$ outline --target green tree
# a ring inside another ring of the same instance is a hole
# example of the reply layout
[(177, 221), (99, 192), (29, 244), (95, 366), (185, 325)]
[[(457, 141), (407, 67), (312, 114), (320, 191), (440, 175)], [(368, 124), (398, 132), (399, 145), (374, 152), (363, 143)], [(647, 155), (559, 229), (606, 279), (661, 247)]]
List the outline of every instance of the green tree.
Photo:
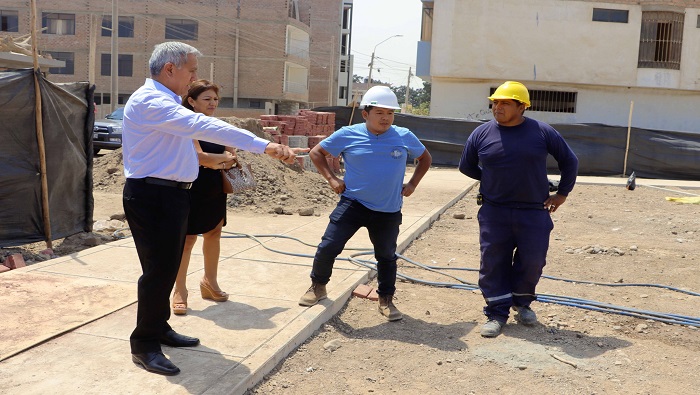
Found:
[(410, 110), (410, 114), (411, 113), (415, 115), (428, 116), (430, 115), (430, 101), (421, 103), (419, 107), (415, 107)]
[[(430, 109), (431, 83), (423, 81), (423, 87), (418, 89), (414, 88), (410, 88), (410, 95), (409, 112), (419, 115), (429, 115)], [(401, 104), (405, 103), (405, 96), (406, 86), (390, 86), (390, 88), (396, 95), (399, 103)], [(360, 84), (364, 84), (368, 78), (357, 75), (353, 75), (353, 83)], [(391, 85), (378, 80), (373, 80), (373, 84), (378, 84)]]
[[(422, 113), (418, 115), (428, 115), (429, 113), (431, 88), (431, 83), (423, 81), (423, 88), (418, 89), (410, 88), (409, 107), (409, 112), (414, 113), (417, 109)], [(397, 97), (399, 103), (405, 103), (406, 86), (400, 86), (396, 87), (390, 87)]]

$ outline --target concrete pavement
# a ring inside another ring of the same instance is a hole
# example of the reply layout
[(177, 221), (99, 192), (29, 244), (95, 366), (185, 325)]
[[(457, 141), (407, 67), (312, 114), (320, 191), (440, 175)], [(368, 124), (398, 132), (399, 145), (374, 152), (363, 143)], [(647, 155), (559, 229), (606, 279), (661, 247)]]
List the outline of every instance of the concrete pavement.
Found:
[[(131, 362), (128, 338), (136, 322), (136, 283), (141, 272), (133, 240), (129, 238), (11, 271), (1, 276), (0, 333), (0, 393), (5, 394), (102, 394), (106, 393), (135, 394), (241, 394), (256, 384), (286, 356), (343, 307), (356, 286), (368, 281), (369, 270), (343, 260), (337, 261), (329, 287), (329, 298), (318, 305), (308, 308), (298, 306), (298, 300), (308, 287), (312, 256), (328, 221), (329, 210), (318, 216), (256, 216), (230, 215), (225, 231), (256, 235), (283, 235), (297, 238), (311, 247), (291, 239), (276, 237), (245, 238), (227, 237), (222, 239), (219, 283), (231, 296), (228, 302), (218, 303), (201, 299), (198, 284), (202, 271), (201, 240), (195, 247), (188, 276), (189, 304), (190, 310), (186, 316), (171, 316), (170, 323), (177, 332), (201, 338), (201, 344), (196, 348), (179, 349), (163, 346), (164, 353), (183, 371), (178, 375), (167, 377), (145, 372)], [(405, 199), (399, 245), (401, 252), (446, 209), (468, 192), (475, 182), (453, 169), (432, 169), (426, 176), (413, 196)], [(361, 230), (349, 243), (341, 258), (358, 252), (350, 248), (372, 248), (365, 230)]]

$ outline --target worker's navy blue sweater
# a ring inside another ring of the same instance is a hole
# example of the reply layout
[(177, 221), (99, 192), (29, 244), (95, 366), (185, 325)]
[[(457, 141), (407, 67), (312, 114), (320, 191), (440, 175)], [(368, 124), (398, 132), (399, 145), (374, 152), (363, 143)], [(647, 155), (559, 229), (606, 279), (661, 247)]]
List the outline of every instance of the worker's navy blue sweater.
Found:
[(568, 196), (574, 186), (578, 168), (578, 159), (560, 134), (548, 124), (525, 117), (525, 121), (519, 125), (510, 127), (499, 125), (494, 119), (476, 128), (466, 142), (458, 168), (463, 174), (481, 181), (480, 190), (486, 201), (493, 204), (511, 207), (540, 208), (549, 195), (549, 183), (547, 175), (547, 157), (550, 153), (557, 162), (561, 176), (557, 194)]

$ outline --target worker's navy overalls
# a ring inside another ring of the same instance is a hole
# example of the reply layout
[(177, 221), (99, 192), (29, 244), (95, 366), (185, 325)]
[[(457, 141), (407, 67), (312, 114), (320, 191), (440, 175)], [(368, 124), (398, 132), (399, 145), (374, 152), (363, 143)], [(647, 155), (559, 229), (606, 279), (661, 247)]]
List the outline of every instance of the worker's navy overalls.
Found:
[(535, 298), (535, 289), (545, 265), (550, 235), (553, 225), (549, 211), (542, 208), (541, 204), (532, 208), (517, 208), (498, 206), (485, 200), (478, 213), (478, 219), (480, 227), (481, 263), (479, 275), (479, 286), (487, 304), (484, 308), (484, 314), (490, 319), (494, 319), (504, 322), (508, 319), (510, 306), (528, 306)]

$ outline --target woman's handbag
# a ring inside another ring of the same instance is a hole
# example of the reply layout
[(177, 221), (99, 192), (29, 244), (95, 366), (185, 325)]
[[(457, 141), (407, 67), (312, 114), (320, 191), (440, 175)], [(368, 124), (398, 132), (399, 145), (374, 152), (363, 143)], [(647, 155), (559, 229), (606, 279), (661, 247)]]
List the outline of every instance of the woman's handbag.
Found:
[(253, 176), (250, 164), (241, 165), (239, 162), (237, 165), (227, 170), (221, 170), (223, 182), (223, 192), (227, 194), (236, 193), (249, 189), (254, 189), (256, 186), (256, 182)]

